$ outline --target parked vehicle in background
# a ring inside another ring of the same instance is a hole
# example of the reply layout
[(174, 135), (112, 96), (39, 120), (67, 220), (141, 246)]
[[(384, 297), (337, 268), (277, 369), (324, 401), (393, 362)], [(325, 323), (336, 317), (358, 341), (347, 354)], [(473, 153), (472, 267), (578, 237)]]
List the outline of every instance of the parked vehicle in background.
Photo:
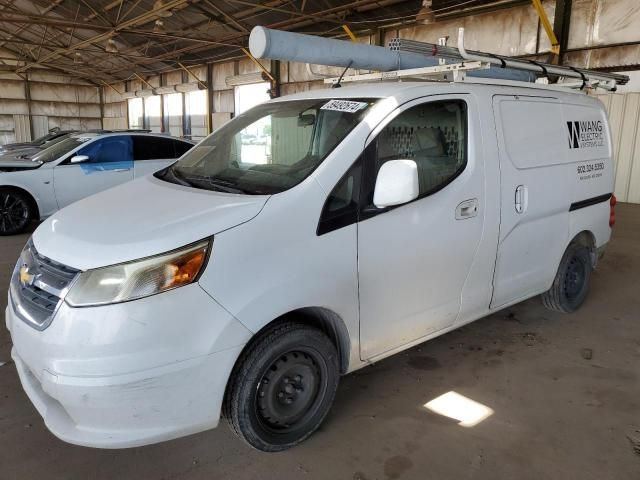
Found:
[(47, 142), (55, 139), (64, 135), (77, 132), (74, 130), (63, 130), (56, 128), (51, 130), (46, 134), (32, 141), (26, 142), (18, 142), (7, 144), (0, 146), (0, 154), (24, 148), (36, 147), (40, 147)]
[(131, 132), (116, 132), (112, 133), (82, 133), (68, 135), (60, 141), (30, 156), (5, 158), (0, 158), (0, 236), (22, 232), (31, 221), (44, 219), (59, 209), (85, 197), (163, 168), (172, 163), (183, 154), (193, 147), (194, 142), (159, 134)]
[[(594, 97), (536, 85), (400, 82), (310, 91), (273, 100), (235, 117), (168, 168), (85, 199), (58, 212), (39, 227), (23, 251), (12, 276), (6, 320), (14, 345), (12, 353), (23, 387), (53, 433), (70, 443), (105, 448), (123, 448), (153, 443), (216, 427), (224, 411), (234, 431), (255, 449), (281, 451), (306, 439), (325, 420), (341, 376), (540, 293), (547, 308), (572, 313), (586, 300), (591, 273), (611, 236), (614, 170), (609, 123), (602, 103)], [(76, 167), (55, 190), (59, 202), (93, 178), (95, 167), (85, 172), (70, 159), (53, 168), (54, 175)], [(249, 131), (271, 136), (269, 157), (259, 156)], [(73, 156), (91, 155), (90, 144)]]
[(33, 157), (39, 152), (56, 144), (63, 140), (73, 133), (79, 133), (81, 132), (72, 132), (72, 133), (68, 133), (47, 141), (39, 146), (27, 146), (3, 152), (5, 153), (0, 153), (0, 161), (5, 161), (11, 159), (21, 159)]

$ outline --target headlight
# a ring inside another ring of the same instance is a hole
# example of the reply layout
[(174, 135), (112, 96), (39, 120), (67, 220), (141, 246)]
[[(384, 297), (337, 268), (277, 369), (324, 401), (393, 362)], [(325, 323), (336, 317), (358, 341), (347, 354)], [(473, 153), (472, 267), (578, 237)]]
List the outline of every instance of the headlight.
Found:
[(192, 283), (197, 278), (205, 263), (210, 245), (210, 241), (202, 241), (183, 248), (164, 254), (135, 261), (92, 270), (81, 273), (66, 297), (66, 301), (71, 305), (77, 307), (111, 304), (145, 297)]

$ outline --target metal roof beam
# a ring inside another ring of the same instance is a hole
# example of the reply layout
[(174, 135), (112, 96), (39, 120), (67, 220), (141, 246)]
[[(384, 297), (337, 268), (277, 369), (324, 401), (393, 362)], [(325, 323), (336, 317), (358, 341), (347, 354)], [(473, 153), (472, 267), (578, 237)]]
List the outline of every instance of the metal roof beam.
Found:
[(152, 9), (148, 12), (121, 23), (111, 30), (94, 36), (82, 41), (78, 42), (66, 49), (59, 49), (45, 55), (42, 59), (20, 68), (15, 72), (24, 72), (33, 66), (38, 65), (45, 61), (60, 55), (66, 52), (69, 52), (92, 43), (99, 42), (107, 39), (119, 31), (150, 20), (162, 12), (183, 5), (188, 0), (171, 0), (158, 7)]

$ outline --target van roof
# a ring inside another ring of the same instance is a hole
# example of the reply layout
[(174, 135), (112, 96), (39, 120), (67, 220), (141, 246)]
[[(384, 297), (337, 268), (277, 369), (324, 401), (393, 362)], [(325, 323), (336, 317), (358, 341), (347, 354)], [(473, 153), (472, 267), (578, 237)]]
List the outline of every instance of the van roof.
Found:
[(578, 90), (572, 90), (561, 86), (503, 80), (476, 78), (468, 78), (464, 81), (458, 82), (408, 81), (361, 82), (340, 87), (339, 89), (329, 88), (307, 91), (276, 98), (272, 102), (303, 99), (344, 98), (368, 98), (407, 97), (415, 94), (414, 90), (424, 90), (427, 95), (432, 91), (436, 93), (458, 93), (476, 91), (481, 91), (491, 94), (529, 95), (533, 94), (550, 97), (571, 99), (571, 102), (590, 103), (599, 101)]

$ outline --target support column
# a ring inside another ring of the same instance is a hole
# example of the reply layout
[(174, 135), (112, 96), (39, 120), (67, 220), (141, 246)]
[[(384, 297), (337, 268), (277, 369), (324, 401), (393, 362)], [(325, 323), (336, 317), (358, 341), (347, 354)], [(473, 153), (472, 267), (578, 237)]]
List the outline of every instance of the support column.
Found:
[(214, 111), (214, 102), (213, 79), (213, 72), (214, 64), (210, 62), (207, 66), (207, 75), (206, 79), (207, 93), (207, 133), (211, 134), (213, 130), (212, 125), (212, 115)]
[(270, 72), (273, 79), (271, 82), (270, 96), (273, 98), (280, 97), (281, 92), (280, 91), (280, 86), (281, 82), (280, 77), (280, 60), (271, 60), (270, 65)]
[(562, 66), (562, 55), (567, 51), (569, 34), (572, 5), (572, 0), (556, 0), (553, 29), (558, 39), (559, 45), (558, 64)]
[(29, 136), (28, 141), (34, 140), (34, 125), (33, 121), (31, 99), (30, 90), (30, 86), (28, 76), (29, 74), (25, 72), (24, 77), (24, 81), (25, 97), (27, 104), (28, 115), (29, 123)]
[(99, 95), (100, 117), (100, 123), (101, 129), (105, 130), (104, 129), (104, 87), (100, 86), (96, 88), (100, 89), (99, 90)]

